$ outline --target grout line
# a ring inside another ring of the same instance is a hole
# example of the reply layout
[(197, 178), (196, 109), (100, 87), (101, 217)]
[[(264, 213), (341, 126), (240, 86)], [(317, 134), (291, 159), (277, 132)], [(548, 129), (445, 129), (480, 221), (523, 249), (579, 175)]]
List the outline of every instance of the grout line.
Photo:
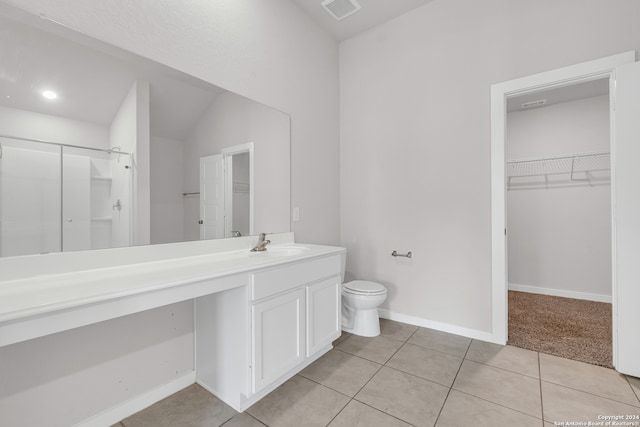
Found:
[(435, 421), (434, 426), (436, 426), (449, 397), (449, 396), (454, 385), (458, 375), (465, 360), (471, 345), (473, 341), (473, 339), (471, 339), (468, 345), (464, 355), (453, 380), (441, 407), (439, 411)]
[(267, 427), (269, 426), (258, 419), (247, 412), (245, 410), (244, 414), (245, 412), (249, 417), (253, 419), (259, 423)]
[(351, 356), (358, 357), (369, 362), (375, 363), (379, 365), (384, 366), (384, 363), (382, 363), (379, 361), (375, 361), (367, 358), (360, 355), (357, 355), (341, 349), (335, 348), (334, 349), (343, 353)]
[[(428, 328), (418, 327), (405, 341), (405, 343), (423, 348), (443, 354), (460, 358), (460, 356), (449, 353), (444, 352), (433, 348), (414, 343), (410, 343), (409, 340), (421, 329), (425, 329), (451, 335), (457, 335), (447, 332), (439, 331), (432, 329)], [(465, 354), (462, 358), (464, 359), (469, 349), (473, 339), (469, 338), (469, 343), (465, 352)], [(467, 338), (466, 336), (462, 338)]]
[(387, 364), (407, 343), (405, 340), (399, 347), (398, 347), (388, 359), (384, 362), (383, 366), (387, 366)]
[(526, 413), (522, 411), (505, 405), (506, 404), (497, 403), (486, 398), (464, 391), (457, 389), (452, 389), (453, 391), (470, 396), (497, 406), (501, 407), (513, 412), (516, 412), (534, 419), (541, 420), (533, 415)]
[(356, 393), (354, 393), (353, 399), (363, 390), (380, 371), (385, 365), (380, 365), (379, 367), (373, 375), (365, 383)]
[[(488, 367), (504, 371), (510, 373), (522, 376), (536, 380), (540, 380), (540, 377), (533, 377), (533, 376), (514, 371), (501, 367), (478, 361), (473, 359), (467, 358), (463, 359), (474, 363), (481, 364)], [(538, 365), (538, 371), (540, 370)], [(539, 366), (539, 361), (538, 364)]]
[[(410, 372), (405, 371), (401, 369), (389, 366), (383, 366), (391, 370), (393, 370), (407, 375), (418, 379), (422, 380), (447, 388), (451, 388), (453, 384), (453, 381), (455, 381), (455, 377), (451, 384), (452, 385), (449, 385), (443, 384), (432, 379), (422, 377), (417, 375)], [(462, 364), (462, 360), (460, 364), (461, 366)]]
[[(592, 396), (610, 401), (622, 404), (636, 408), (640, 408), (640, 404), (638, 405), (633, 404), (612, 398), (599, 395), (580, 389), (546, 380), (540, 380), (543, 382), (554, 385), (559, 387), (566, 388), (572, 390)], [(635, 392), (634, 395), (635, 397)]]
[[(328, 425), (332, 423), (334, 419), (338, 417), (344, 410), (355, 398), (355, 397), (377, 374), (383, 366), (384, 365), (380, 365), (374, 374), (365, 383), (362, 387), (355, 392), (353, 396), (344, 395), (344, 393), (342, 393), (329, 387), (323, 385), (323, 386), (335, 391), (349, 398), (350, 399), (345, 405), (327, 424)], [(368, 359), (361, 358), (361, 359), (369, 361)], [(355, 357), (359, 357), (360, 356), (351, 355)], [(350, 353), (346, 353), (344, 354), (348, 354)]]
[(349, 356), (356, 357), (367, 362), (374, 363), (377, 365), (383, 366), (385, 365), (379, 362), (373, 361), (364, 357), (347, 352), (346, 351), (335, 348), (332, 350), (336, 350), (343, 353)]
[[(382, 364), (379, 363), (358, 355), (352, 354), (342, 350), (336, 348), (336, 349), (352, 356), (360, 358), (379, 365), (378, 369), (375, 372), (359, 389), (355, 392), (353, 397), (350, 397), (350, 401), (333, 417), (329, 424), (354, 400), (394, 418), (411, 425), (413, 425), (404, 420), (403, 420), (369, 405), (356, 399), (356, 397), (371, 381), (380, 371), (393, 356), (405, 345), (407, 341), (410, 337), (405, 340), (394, 340), (395, 342), (403, 342), (398, 349)], [(389, 339), (394, 339), (387, 337), (385, 337)]]
[[(394, 369), (386, 365), (395, 355), (408, 341), (418, 329), (415, 330), (408, 338), (403, 341), (397, 340), (395, 341), (402, 342), (402, 345), (389, 357), (385, 363), (380, 365), (380, 366), (377, 370), (371, 377), (354, 395), (352, 399), (364, 405), (401, 421), (412, 426), (415, 425), (407, 421), (374, 407), (366, 403), (356, 399), (357, 395), (363, 390), (380, 371), (383, 367), (387, 367), (389, 369)], [(362, 358), (366, 360), (370, 359)]]
[(544, 415), (544, 404), (543, 397), (541, 367), (540, 354), (541, 353), (537, 352), (538, 367), (539, 381), (540, 398), (541, 410), (542, 423), (542, 427), (544, 427), (545, 418)]
[(415, 427), (416, 425), (396, 416), (395, 416), (377, 408), (357, 399), (356, 400), (354, 396), (354, 400), (359, 403), (364, 405), (372, 409), (382, 413), (386, 415), (396, 419), (408, 425), (413, 426)]
[(420, 328), (421, 327), (417, 327), (410, 335), (405, 341), (406, 342), (407, 342), (417, 333)]
[(624, 376), (632, 391), (638, 401), (639, 406), (640, 404), (640, 395), (638, 395), (635, 391), (634, 387), (631, 385), (631, 381), (629, 380), (629, 376), (622, 374)]
[(344, 411), (344, 410), (351, 402), (354, 399), (352, 398), (351, 398), (344, 407), (340, 409), (337, 414), (329, 420), (329, 422), (325, 425), (328, 426)]
[[(385, 365), (384, 367), (407, 375), (418, 379), (423, 380), (446, 388), (450, 388), (453, 386), (440, 383), (432, 379), (426, 378), (403, 370), (395, 367)], [(461, 359), (460, 365), (458, 369), (459, 372), (460, 367), (465, 359)], [(455, 383), (455, 376), (452, 382), (452, 385), (454, 381)], [(457, 372), (456, 375), (457, 377)]]
[(223, 427), (228, 424), (234, 419), (242, 414), (244, 414), (248, 416), (257, 422), (261, 425), (268, 427), (268, 425), (263, 422), (250, 414), (246, 411), (245, 411), (241, 413), (238, 413), (224, 422), (224, 423), (219, 426)]
[(340, 391), (330, 387), (315, 380), (310, 378), (308, 378), (300, 374), (296, 374), (296, 376), (299, 376), (303, 378), (330, 390), (340, 394), (345, 397), (350, 398), (348, 399), (353, 399), (353, 397), (346, 394)]
[[(458, 358), (462, 358), (466, 357), (466, 355), (467, 351), (465, 351), (465, 355), (462, 356), (455, 354), (444, 352), (434, 348), (425, 346), (423, 345), (411, 343), (407, 341), (407, 342), (404, 343), (407, 344), (415, 346), (432, 351), (445, 355)], [(472, 339), (470, 339), (470, 342), (467, 348), (468, 351), (468, 349), (471, 343)]]

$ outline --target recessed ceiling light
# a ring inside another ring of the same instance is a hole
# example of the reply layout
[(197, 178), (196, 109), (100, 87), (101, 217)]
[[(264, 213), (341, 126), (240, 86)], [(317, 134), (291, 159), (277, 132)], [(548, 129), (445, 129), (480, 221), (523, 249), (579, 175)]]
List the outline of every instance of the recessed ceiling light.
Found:
[(56, 92), (50, 90), (46, 90), (42, 92), (42, 96), (46, 98), (46, 99), (53, 100), (57, 98), (58, 96)]

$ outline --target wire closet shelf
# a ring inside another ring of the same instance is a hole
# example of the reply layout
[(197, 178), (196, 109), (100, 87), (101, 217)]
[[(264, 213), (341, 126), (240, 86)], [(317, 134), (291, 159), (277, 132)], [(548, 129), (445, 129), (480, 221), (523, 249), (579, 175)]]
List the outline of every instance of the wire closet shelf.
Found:
[(507, 161), (506, 166), (506, 174), (509, 186), (514, 184), (521, 185), (535, 182), (527, 178), (544, 177), (546, 183), (551, 178), (558, 181), (564, 178), (570, 182), (586, 182), (591, 183), (595, 181), (609, 180), (610, 164), (610, 153), (605, 151), (600, 152), (580, 153), (556, 156)]

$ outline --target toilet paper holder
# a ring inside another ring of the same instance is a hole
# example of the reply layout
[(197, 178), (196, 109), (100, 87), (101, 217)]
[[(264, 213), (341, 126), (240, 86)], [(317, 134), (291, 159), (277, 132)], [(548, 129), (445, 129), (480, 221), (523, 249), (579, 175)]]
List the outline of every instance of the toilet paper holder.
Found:
[(410, 251), (405, 254), (398, 253), (395, 249), (391, 254), (394, 257), (401, 257), (412, 258), (412, 252)]

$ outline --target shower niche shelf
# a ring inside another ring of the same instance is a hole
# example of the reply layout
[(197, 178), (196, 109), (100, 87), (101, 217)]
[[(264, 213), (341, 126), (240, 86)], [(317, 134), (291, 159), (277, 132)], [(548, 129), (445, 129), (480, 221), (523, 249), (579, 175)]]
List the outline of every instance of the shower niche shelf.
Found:
[(593, 185), (610, 183), (610, 152), (601, 152), (579, 153), (546, 157), (512, 160), (506, 162), (507, 189), (537, 187), (547, 187), (557, 185)]
[(112, 231), (112, 208), (111, 203), (113, 178), (108, 175), (108, 164), (102, 164), (97, 170), (93, 170), (90, 178), (91, 184), (91, 249), (101, 249), (110, 247)]
[(92, 176), (91, 179), (92, 181), (99, 182), (109, 183), (112, 182), (112, 178), (107, 176)]

